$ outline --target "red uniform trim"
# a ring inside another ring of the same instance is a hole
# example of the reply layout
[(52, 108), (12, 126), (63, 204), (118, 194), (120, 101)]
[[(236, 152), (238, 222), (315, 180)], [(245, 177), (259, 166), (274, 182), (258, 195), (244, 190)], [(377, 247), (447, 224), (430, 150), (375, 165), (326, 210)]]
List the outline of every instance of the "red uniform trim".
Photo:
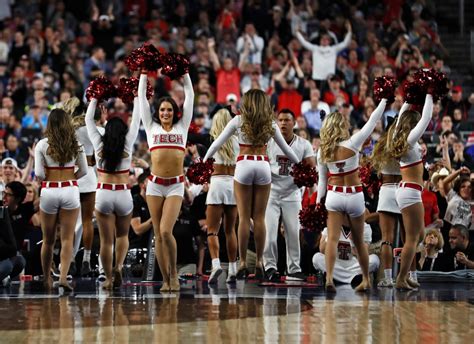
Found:
[(149, 149), (150, 151), (150, 152), (157, 149), (176, 149), (180, 150), (185, 151), (185, 148), (180, 146), (160, 145), (162, 146), (155, 146)]
[(65, 181), (61, 182), (49, 181), (43, 181), (41, 185), (43, 189), (44, 188), (58, 188), (74, 186), (78, 186), (77, 181), (75, 180), (71, 181)]

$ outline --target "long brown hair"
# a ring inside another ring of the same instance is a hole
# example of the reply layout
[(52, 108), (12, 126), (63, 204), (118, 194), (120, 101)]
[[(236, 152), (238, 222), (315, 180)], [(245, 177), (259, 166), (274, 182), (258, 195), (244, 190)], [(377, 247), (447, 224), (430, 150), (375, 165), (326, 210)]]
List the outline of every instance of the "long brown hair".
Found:
[(244, 134), (246, 139), (253, 145), (257, 145), (262, 146), (266, 144), (270, 138), (274, 135), (275, 131), (273, 127), (274, 113), (268, 97), (263, 91), (256, 89), (250, 89), (242, 98), (240, 110), (242, 118), (242, 125), (241, 129)]
[(408, 151), (409, 147), (407, 140), (408, 136), (412, 130), (420, 120), (421, 116), (419, 112), (411, 110), (407, 110), (401, 114), (397, 122), (392, 125), (388, 131), (387, 144), (387, 148), (386, 150), (391, 157), (398, 160)]
[(48, 140), (49, 147), (47, 152), (51, 157), (55, 161), (62, 165), (67, 163), (75, 159), (79, 153), (80, 147), (77, 140), (74, 128), (72, 124), (71, 117), (62, 109), (53, 109), (48, 118), (47, 126), (45, 132), (45, 136)]

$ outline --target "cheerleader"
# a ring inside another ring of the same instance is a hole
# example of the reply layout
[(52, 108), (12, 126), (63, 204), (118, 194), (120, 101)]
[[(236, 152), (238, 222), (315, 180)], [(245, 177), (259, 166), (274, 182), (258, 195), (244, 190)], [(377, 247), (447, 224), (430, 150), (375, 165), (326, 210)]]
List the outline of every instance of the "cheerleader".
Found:
[(411, 110), (407, 110), (400, 114), (396, 124), (391, 127), (388, 132), (389, 139), (387, 146), (387, 151), (392, 158), (399, 160), (402, 180), (398, 185), (396, 192), (396, 200), (401, 212), (405, 231), (405, 241), (401, 256), (401, 264), (399, 274), (397, 278), (395, 286), (399, 289), (412, 289), (418, 287), (418, 283), (408, 278), (409, 270), (416, 252), (416, 247), (420, 236), (420, 232), (424, 227), (424, 209), (421, 196), (423, 188), (423, 174), (422, 151), (421, 147), (418, 142), (425, 131), (430, 121), (433, 107), (433, 99), (431, 94), (427, 94), (422, 112), (421, 119), (419, 113)]
[(255, 244), (256, 248), (256, 264), (255, 275), (256, 279), (264, 279), (263, 255), (266, 234), (265, 219), (265, 212), (270, 191), (271, 175), (269, 160), (266, 154), (266, 145), (272, 136), (286, 156), (294, 163), (298, 163), (300, 160), (286, 142), (274, 120), (274, 113), (267, 95), (262, 90), (252, 89), (243, 95), (240, 110), (241, 115), (233, 118), (227, 125), (224, 130), (213, 143), (205, 156), (204, 161), (212, 157), (223, 144), (237, 131), (240, 154), (237, 159), (234, 177), (234, 188), (239, 218), (238, 235), (240, 262), (237, 278), (245, 278), (248, 274), (246, 259), (246, 254), (249, 236), (250, 224), (250, 219), (253, 218)]
[[(43, 242), (41, 250), (41, 262), (43, 271), (45, 288), (49, 290), (52, 286), (52, 279), (50, 275), (53, 251), (56, 238), (56, 231), (59, 223), (61, 242), (61, 260), (59, 285), (67, 292), (72, 291), (72, 287), (67, 280), (67, 274), (70, 266), (73, 250), (74, 230), (80, 207), (80, 196), (76, 180), (87, 174), (87, 162), (85, 153), (79, 144), (69, 115), (63, 109), (53, 109), (49, 116), (44, 138), (38, 142), (35, 148), (35, 176), (41, 182), (40, 205), (40, 213)], [(79, 166), (75, 173), (75, 166)]]
[[(392, 264), (393, 258), (392, 254), (393, 242), (395, 236), (397, 223), (400, 217), (400, 210), (396, 201), (395, 194), (398, 184), (401, 180), (401, 173), (398, 161), (391, 159), (386, 151), (388, 137), (388, 131), (393, 122), (390, 123), (385, 132), (380, 138), (374, 148), (371, 159), (374, 169), (382, 174), (382, 184), (379, 193), (379, 198), (377, 207), (377, 211), (379, 215), (379, 223), (382, 233), (381, 256), (382, 263), (384, 270), (384, 278), (378, 284), (379, 287), (393, 287), (392, 270)], [(403, 113), (409, 106), (406, 102), (402, 107), (399, 113)]]
[[(85, 123), (84, 105), (76, 96), (67, 100), (62, 107), (67, 112), (71, 115), (76, 134), (79, 141), (82, 145), (86, 155), (88, 167), (86, 176), (78, 180), (78, 185), (80, 194), (81, 208), (80, 212), (81, 216), (77, 220), (75, 231), (74, 257), (77, 253), (80, 247), (81, 237), (83, 242), (84, 250), (81, 271), (81, 276), (86, 276), (91, 273), (90, 260), (94, 234), (94, 230), (92, 221), (94, 208), (97, 183), (97, 176), (95, 168), (95, 164), (94, 149), (88, 135)], [(103, 127), (98, 129), (103, 135)], [(93, 120), (99, 120), (96, 116)]]
[(326, 291), (331, 292), (336, 292), (333, 279), (333, 273), (341, 227), (345, 216), (348, 216), (351, 227), (352, 238), (357, 250), (357, 254), (363, 277), (361, 284), (356, 287), (356, 291), (363, 291), (370, 288), (368, 251), (364, 243), (363, 236), (365, 205), (363, 191), (358, 171), (359, 167), (359, 152), (363, 144), (373, 131), (377, 122), (381, 118), (386, 106), (386, 99), (382, 99), (380, 103), (361, 130), (350, 137), (349, 130), (350, 123), (347, 118), (338, 112), (331, 113), (324, 119), (320, 134), (321, 138), (321, 143), (317, 158), (318, 162), (319, 180), (317, 200), (318, 205), (324, 196), (326, 196), (325, 204), (328, 211), (328, 218), (327, 222), (328, 234), (325, 260), (327, 269), (326, 280)]
[(163, 278), (162, 292), (179, 291), (180, 287), (176, 262), (177, 258), (176, 243), (172, 231), (180, 211), (184, 193), (184, 180), (183, 167), (188, 130), (192, 119), (193, 109), (194, 93), (189, 73), (183, 76), (185, 98), (182, 114), (179, 118), (180, 111), (175, 101), (170, 97), (162, 97), (157, 102), (157, 112), (153, 115), (146, 97), (147, 77), (146, 71), (142, 70), (140, 78), (138, 92), (140, 111), (144, 127), (146, 131), (148, 144), (151, 154), (151, 173), (147, 187), (147, 201), (152, 219), (155, 237), (155, 252)]
[[(223, 217), (224, 228), (226, 236), (226, 244), (229, 263), (227, 282), (232, 283), (236, 282), (237, 264), (237, 240), (235, 230), (235, 225), (237, 214), (236, 202), (234, 196), (233, 177), (235, 169), (235, 161), (238, 154), (239, 146), (236, 136), (232, 136), (219, 150), (215, 155), (214, 170), (210, 183), (206, 201), (207, 206), (206, 210), (207, 232), (209, 250), (212, 260), (212, 271), (208, 283), (213, 284), (217, 283), (218, 278), (222, 271), (219, 258), (219, 245), (218, 234), (222, 219)], [(221, 108), (213, 117), (210, 131), (210, 135), (215, 141), (232, 118), (230, 113), (226, 108)]]
[[(122, 266), (128, 250), (128, 237), (133, 207), (133, 202), (128, 181), (131, 164), (133, 147), (138, 134), (140, 119), (138, 112), (138, 98), (135, 97), (130, 129), (120, 117), (114, 117), (107, 121), (103, 136), (97, 127), (94, 118), (98, 100), (92, 97), (85, 116), (87, 132), (94, 149), (97, 163), (98, 179), (95, 205), (96, 217), (98, 222), (100, 238), (100, 258), (105, 272), (106, 280), (103, 285), (104, 290), (114, 287), (120, 287), (122, 283)], [(115, 238), (115, 266), (112, 270), (114, 238)]]

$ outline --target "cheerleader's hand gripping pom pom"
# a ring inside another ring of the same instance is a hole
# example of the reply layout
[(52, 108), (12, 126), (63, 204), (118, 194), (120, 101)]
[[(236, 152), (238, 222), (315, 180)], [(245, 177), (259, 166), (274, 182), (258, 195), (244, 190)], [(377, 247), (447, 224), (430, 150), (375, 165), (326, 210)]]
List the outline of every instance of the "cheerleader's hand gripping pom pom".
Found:
[(309, 232), (319, 233), (322, 232), (327, 225), (327, 211), (324, 203), (319, 203), (315, 205), (313, 204), (302, 208), (299, 213), (299, 218), (302, 229)]
[(161, 73), (167, 76), (172, 79), (177, 79), (189, 72), (189, 68), (190, 64), (189, 60), (183, 55), (174, 53), (163, 55), (162, 62), (163, 60), (163, 67)]
[(93, 98), (98, 100), (99, 102), (103, 100), (107, 100), (117, 96), (117, 90), (110, 80), (104, 76), (100, 76), (90, 82), (88, 87), (86, 90), (86, 97), (89, 102)]
[[(121, 98), (124, 103), (129, 104), (133, 104), (135, 94), (137, 94), (138, 88), (139, 79), (135, 77), (129, 78), (121, 78), (119, 84), (117, 91), (118, 91), (118, 97)], [(146, 95), (147, 99), (153, 98), (154, 93), (153, 88), (149, 82), (147, 85)]]
[(209, 182), (212, 174), (214, 171), (213, 162), (214, 164), (214, 159), (210, 158), (206, 162), (200, 161), (200, 159), (189, 166), (186, 175), (189, 181), (194, 184), (204, 184)]
[(445, 97), (448, 91), (447, 85), (448, 81), (447, 77), (444, 74), (433, 69), (428, 70), (418, 70), (413, 76), (414, 81), (405, 85), (405, 99), (408, 103), (413, 104), (422, 105), (424, 102), (426, 94), (431, 94), (434, 102)]
[(374, 82), (373, 91), (375, 100), (378, 104), (383, 98), (387, 99), (387, 104), (393, 103), (395, 99), (394, 93), (397, 86), (397, 81), (392, 77), (383, 76), (381, 77), (377, 77)]
[(293, 165), (292, 171), (290, 173), (291, 176), (293, 176), (294, 182), (298, 187), (304, 187), (302, 186), (311, 187), (317, 182), (317, 175), (316, 168), (311, 166), (306, 163), (302, 161), (302, 162)]
[(155, 48), (155, 46), (149, 43), (143, 44), (143, 46), (132, 51), (130, 55), (126, 57), (124, 62), (131, 71), (135, 71), (141, 69), (151, 71), (159, 69), (163, 66), (161, 53)]

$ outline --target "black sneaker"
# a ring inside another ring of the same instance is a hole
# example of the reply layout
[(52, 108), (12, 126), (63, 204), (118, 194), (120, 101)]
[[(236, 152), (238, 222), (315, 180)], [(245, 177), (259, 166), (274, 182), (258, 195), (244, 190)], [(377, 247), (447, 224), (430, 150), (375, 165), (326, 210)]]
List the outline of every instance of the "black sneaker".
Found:
[(75, 276), (77, 272), (76, 264), (75, 261), (71, 261), (68, 273), (68, 275)]
[(82, 276), (86, 276), (90, 275), (91, 271), (90, 264), (91, 263), (87, 261), (83, 261), (82, 264), (81, 270), (81, 274)]
[(291, 273), (287, 275), (286, 280), (289, 281), (306, 281), (306, 275), (305, 275), (301, 272), (297, 272), (295, 273)]
[(269, 268), (271, 269), (266, 270), (266, 276), (268, 281), (271, 282), (280, 282), (280, 276), (277, 270), (273, 268)]
[(237, 271), (236, 278), (236, 279), (241, 280), (243, 280), (247, 279), (248, 275), (249, 275), (248, 270), (246, 267), (242, 267)]

